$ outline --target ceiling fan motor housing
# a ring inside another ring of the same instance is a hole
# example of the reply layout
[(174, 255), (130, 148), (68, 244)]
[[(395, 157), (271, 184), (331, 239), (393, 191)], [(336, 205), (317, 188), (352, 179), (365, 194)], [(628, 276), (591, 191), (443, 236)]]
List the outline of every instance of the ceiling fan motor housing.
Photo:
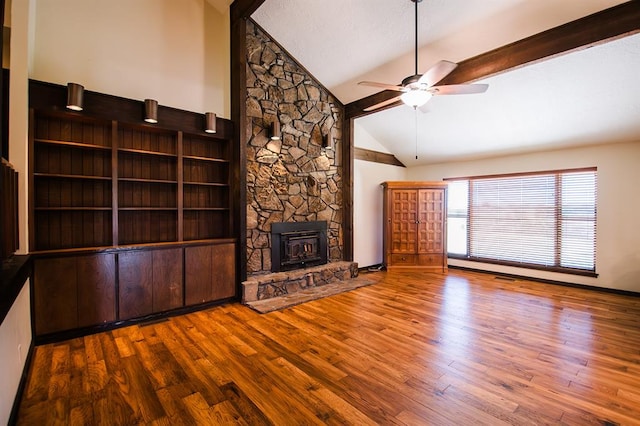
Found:
[[(409, 85), (413, 83), (417, 83), (418, 81), (422, 76), (422, 74), (417, 74), (410, 76), (403, 79), (401, 84), (403, 87), (407, 87)], [(422, 0), (417, 0), (420, 1)]]

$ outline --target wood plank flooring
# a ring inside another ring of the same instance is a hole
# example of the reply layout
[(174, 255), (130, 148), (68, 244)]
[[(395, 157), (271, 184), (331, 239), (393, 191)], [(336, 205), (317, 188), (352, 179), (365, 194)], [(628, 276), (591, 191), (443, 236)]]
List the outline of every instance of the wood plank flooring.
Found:
[(513, 282), (496, 279), (493, 275), (451, 270), (446, 274), (418, 272), (370, 273), (362, 277), (379, 281), (371, 286), (263, 315), (239, 304), (226, 305), (148, 325), (134, 326), (36, 348), (19, 412), (18, 424), (199, 425), (207, 424), (290, 425), (316, 424), (497, 425), (533, 425), (548, 424), (589, 425), (640, 424), (640, 298), (518, 280)]

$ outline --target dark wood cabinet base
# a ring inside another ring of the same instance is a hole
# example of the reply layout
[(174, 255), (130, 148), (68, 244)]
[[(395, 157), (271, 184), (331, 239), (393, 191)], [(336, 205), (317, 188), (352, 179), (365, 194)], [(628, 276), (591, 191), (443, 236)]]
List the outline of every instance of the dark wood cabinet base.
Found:
[(85, 334), (198, 309), (235, 298), (237, 289), (236, 274), (236, 242), (232, 239), (220, 239), (195, 242), (119, 247), (100, 250), (72, 250), (38, 253), (34, 255), (34, 267), (32, 292), (36, 343), (50, 342)]

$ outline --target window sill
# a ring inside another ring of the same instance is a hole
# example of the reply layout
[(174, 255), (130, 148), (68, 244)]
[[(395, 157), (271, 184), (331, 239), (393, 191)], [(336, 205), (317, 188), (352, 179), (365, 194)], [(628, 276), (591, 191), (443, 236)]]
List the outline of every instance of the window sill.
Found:
[(462, 255), (448, 254), (448, 258), (451, 259), (462, 260), (472, 262), (491, 264), (514, 267), (558, 273), (598, 278), (598, 274), (594, 271), (589, 271), (571, 268), (555, 267), (551, 267), (539, 265), (522, 263), (518, 262), (503, 261), (492, 259), (478, 258), (474, 258)]

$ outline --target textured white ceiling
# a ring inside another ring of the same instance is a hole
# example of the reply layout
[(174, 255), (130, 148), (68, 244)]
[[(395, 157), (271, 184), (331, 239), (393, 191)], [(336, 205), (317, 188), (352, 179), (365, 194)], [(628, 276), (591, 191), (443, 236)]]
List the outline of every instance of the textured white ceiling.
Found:
[(499, 155), (590, 144), (640, 141), (640, 85), (637, 80), (640, 67), (640, 34), (534, 64), (484, 80), (491, 87), (482, 95), (446, 96), (434, 97), (429, 102), (429, 113), (418, 113), (418, 160), (415, 159), (416, 148), (415, 113), (411, 107), (400, 106), (357, 119), (356, 123), (372, 135), (385, 147), (407, 165), (434, 163), (455, 160), (464, 160)]
[[(303, 0), (295, 2), (286, 0), (268, 0), (252, 17), (260, 24), (344, 103), (352, 101), (374, 92), (375, 89), (358, 88), (354, 83), (367, 76), (385, 78), (391, 83), (399, 83), (405, 76), (413, 74), (414, 22), (414, 3), (408, 0), (335, 0), (321, 1)], [(439, 40), (505, 8), (508, 3), (521, 3), (513, 0), (506, 1), (470, 2), (466, 0), (433, 0), (419, 4), (419, 45), (423, 46), (435, 43)], [(430, 57), (427, 52), (422, 52), (420, 65), (428, 66), (440, 58)], [(373, 71), (386, 65), (394, 70), (388, 75)], [(438, 9), (438, 13), (429, 13), (432, 7)], [(464, 56), (452, 59), (464, 59)]]
[[(407, 165), (413, 165), (594, 143), (640, 140), (638, 124), (639, 86), (633, 71), (640, 69), (640, 37), (634, 36), (496, 76), (485, 81), (491, 85), (487, 94), (432, 98), (430, 112), (418, 115), (418, 160), (415, 160), (415, 117), (411, 108), (399, 107), (358, 119), (357, 125), (369, 133)], [(345, 104), (373, 93), (376, 89), (356, 85), (359, 80), (371, 80), (395, 84), (413, 73), (413, 3), (409, 0), (267, 0), (251, 17)], [(423, 72), (440, 59), (459, 61), (624, 2), (616, 0), (424, 0), (419, 5), (419, 72)]]

